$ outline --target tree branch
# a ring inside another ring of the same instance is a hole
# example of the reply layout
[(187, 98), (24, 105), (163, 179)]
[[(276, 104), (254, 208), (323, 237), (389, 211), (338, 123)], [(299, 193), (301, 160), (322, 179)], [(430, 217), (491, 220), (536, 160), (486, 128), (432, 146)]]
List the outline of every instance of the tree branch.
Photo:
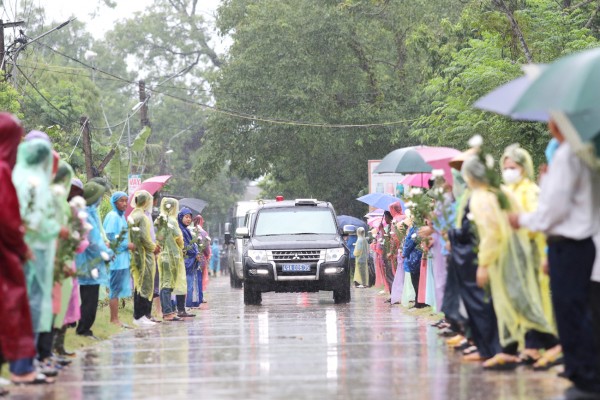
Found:
[(598, 4), (594, 11), (593, 10), (592, 14), (584, 26), (584, 28), (585, 28), (589, 29), (591, 26), (593, 21), (596, 17), (598, 13), (600, 10), (600, 1), (598, 1)]
[(533, 58), (527, 44), (523, 34), (514, 16), (513, 11), (509, 9), (504, 0), (492, 0), (492, 4), (494, 5), (506, 15), (510, 23), (513, 33), (519, 41), (528, 63), (533, 63)]

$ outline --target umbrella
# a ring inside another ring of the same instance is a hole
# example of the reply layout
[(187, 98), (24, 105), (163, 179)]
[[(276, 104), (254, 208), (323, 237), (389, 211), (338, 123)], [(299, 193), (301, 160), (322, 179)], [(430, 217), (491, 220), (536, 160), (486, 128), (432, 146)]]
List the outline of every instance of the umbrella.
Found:
[(408, 147), (395, 150), (387, 154), (382, 160), (379, 165), (375, 168), (374, 173), (420, 173), (431, 172), (432, 168), (415, 149), (414, 147)]
[(379, 208), (368, 213), (364, 216), (365, 218), (370, 219), (376, 217), (382, 217), (384, 213), (384, 210)]
[(180, 209), (184, 207), (188, 207), (189, 208), (193, 211), (199, 214), (203, 211), (202, 210), (209, 204), (205, 200), (194, 198), (184, 198), (180, 200), (179, 201)]
[(368, 230), (368, 225), (363, 221), (355, 217), (346, 215), (340, 215), (338, 216), (337, 217), (337, 221), (339, 226), (342, 227), (345, 225), (353, 225), (357, 227), (362, 227), (366, 230)]
[(537, 111), (561, 111), (572, 114), (599, 107), (600, 101), (600, 48), (592, 49), (562, 57), (542, 70), (540, 74), (531, 84), (520, 97), (512, 110), (517, 113)]
[(524, 112), (514, 112), (514, 108), (516, 104), (525, 91), (530, 87), (534, 80), (533, 78), (526, 76), (522, 76), (499, 87), (475, 102), (473, 106), (480, 109), (493, 112), (502, 115), (508, 116), (515, 120), (532, 121), (546, 122), (549, 118), (548, 113), (544, 111)]
[[(135, 192), (141, 190), (145, 190), (149, 192), (149, 193), (153, 195), (165, 186), (167, 182), (172, 176), (170, 175), (163, 175), (161, 176), (156, 176), (149, 178), (142, 182), (140, 186), (136, 190), (133, 194), (130, 194), (130, 200)], [(128, 216), (133, 209), (130, 205), (131, 201), (129, 200), (127, 209), (125, 215)]]
[(403, 209), (404, 209), (404, 205), (402, 201), (395, 197), (388, 194), (380, 193), (372, 193), (356, 198), (360, 201), (373, 207), (380, 208), (387, 210), (389, 209), (389, 205), (395, 202), (400, 201)]
[(429, 188), (428, 183), (429, 178), (430, 180), (431, 174), (427, 173), (422, 174), (413, 174), (407, 175), (399, 182), (404, 185), (408, 185), (416, 187)]
[[(461, 152), (453, 148), (445, 147), (418, 146), (414, 148), (433, 169), (442, 169), (444, 172), (444, 178), (448, 183), (452, 184), (453, 180), (449, 162), (461, 153)], [(425, 182), (426, 182), (425, 176), (423, 177)]]

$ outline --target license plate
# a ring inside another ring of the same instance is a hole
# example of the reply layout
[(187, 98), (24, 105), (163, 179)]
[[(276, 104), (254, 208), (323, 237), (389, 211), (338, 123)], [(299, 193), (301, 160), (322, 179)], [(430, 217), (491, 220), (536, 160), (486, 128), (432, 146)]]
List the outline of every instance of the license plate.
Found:
[(282, 272), (310, 272), (311, 268), (310, 269), (310, 265), (304, 264), (285, 264), (287, 265), (282, 265)]

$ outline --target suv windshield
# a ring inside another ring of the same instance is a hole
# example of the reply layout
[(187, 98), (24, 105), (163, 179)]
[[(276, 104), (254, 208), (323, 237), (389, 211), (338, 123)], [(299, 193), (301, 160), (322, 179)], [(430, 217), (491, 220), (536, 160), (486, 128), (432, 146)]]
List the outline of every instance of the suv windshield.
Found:
[(337, 234), (335, 221), (333, 215), (330, 210), (326, 208), (306, 207), (296, 207), (288, 209), (265, 209), (259, 212), (255, 228), (255, 236), (280, 235), (309, 234)]

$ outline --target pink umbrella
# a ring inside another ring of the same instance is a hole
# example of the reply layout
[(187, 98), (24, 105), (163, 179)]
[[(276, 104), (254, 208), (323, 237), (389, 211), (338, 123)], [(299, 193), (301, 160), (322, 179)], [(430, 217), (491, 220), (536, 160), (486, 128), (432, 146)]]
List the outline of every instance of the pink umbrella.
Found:
[(405, 176), (400, 182), (401, 184), (416, 187), (428, 188), (428, 181), (432, 174), (426, 173), (421, 174), (410, 174)]
[(130, 194), (128, 205), (125, 215), (128, 216), (133, 209), (130, 205), (131, 199), (133, 195), (139, 190), (145, 190), (149, 192), (149, 193), (153, 195), (165, 186), (167, 182), (172, 176), (170, 175), (164, 175), (160, 176), (156, 176), (149, 178), (142, 182), (140, 186), (136, 189), (134, 193)]
[[(455, 157), (461, 153), (460, 151), (452, 148), (444, 147), (416, 146), (414, 148), (424, 160), (428, 164), (435, 169), (440, 169), (444, 170), (444, 177), (448, 183), (452, 184), (452, 176), (449, 162)], [(424, 180), (426, 182), (425, 177)]]

